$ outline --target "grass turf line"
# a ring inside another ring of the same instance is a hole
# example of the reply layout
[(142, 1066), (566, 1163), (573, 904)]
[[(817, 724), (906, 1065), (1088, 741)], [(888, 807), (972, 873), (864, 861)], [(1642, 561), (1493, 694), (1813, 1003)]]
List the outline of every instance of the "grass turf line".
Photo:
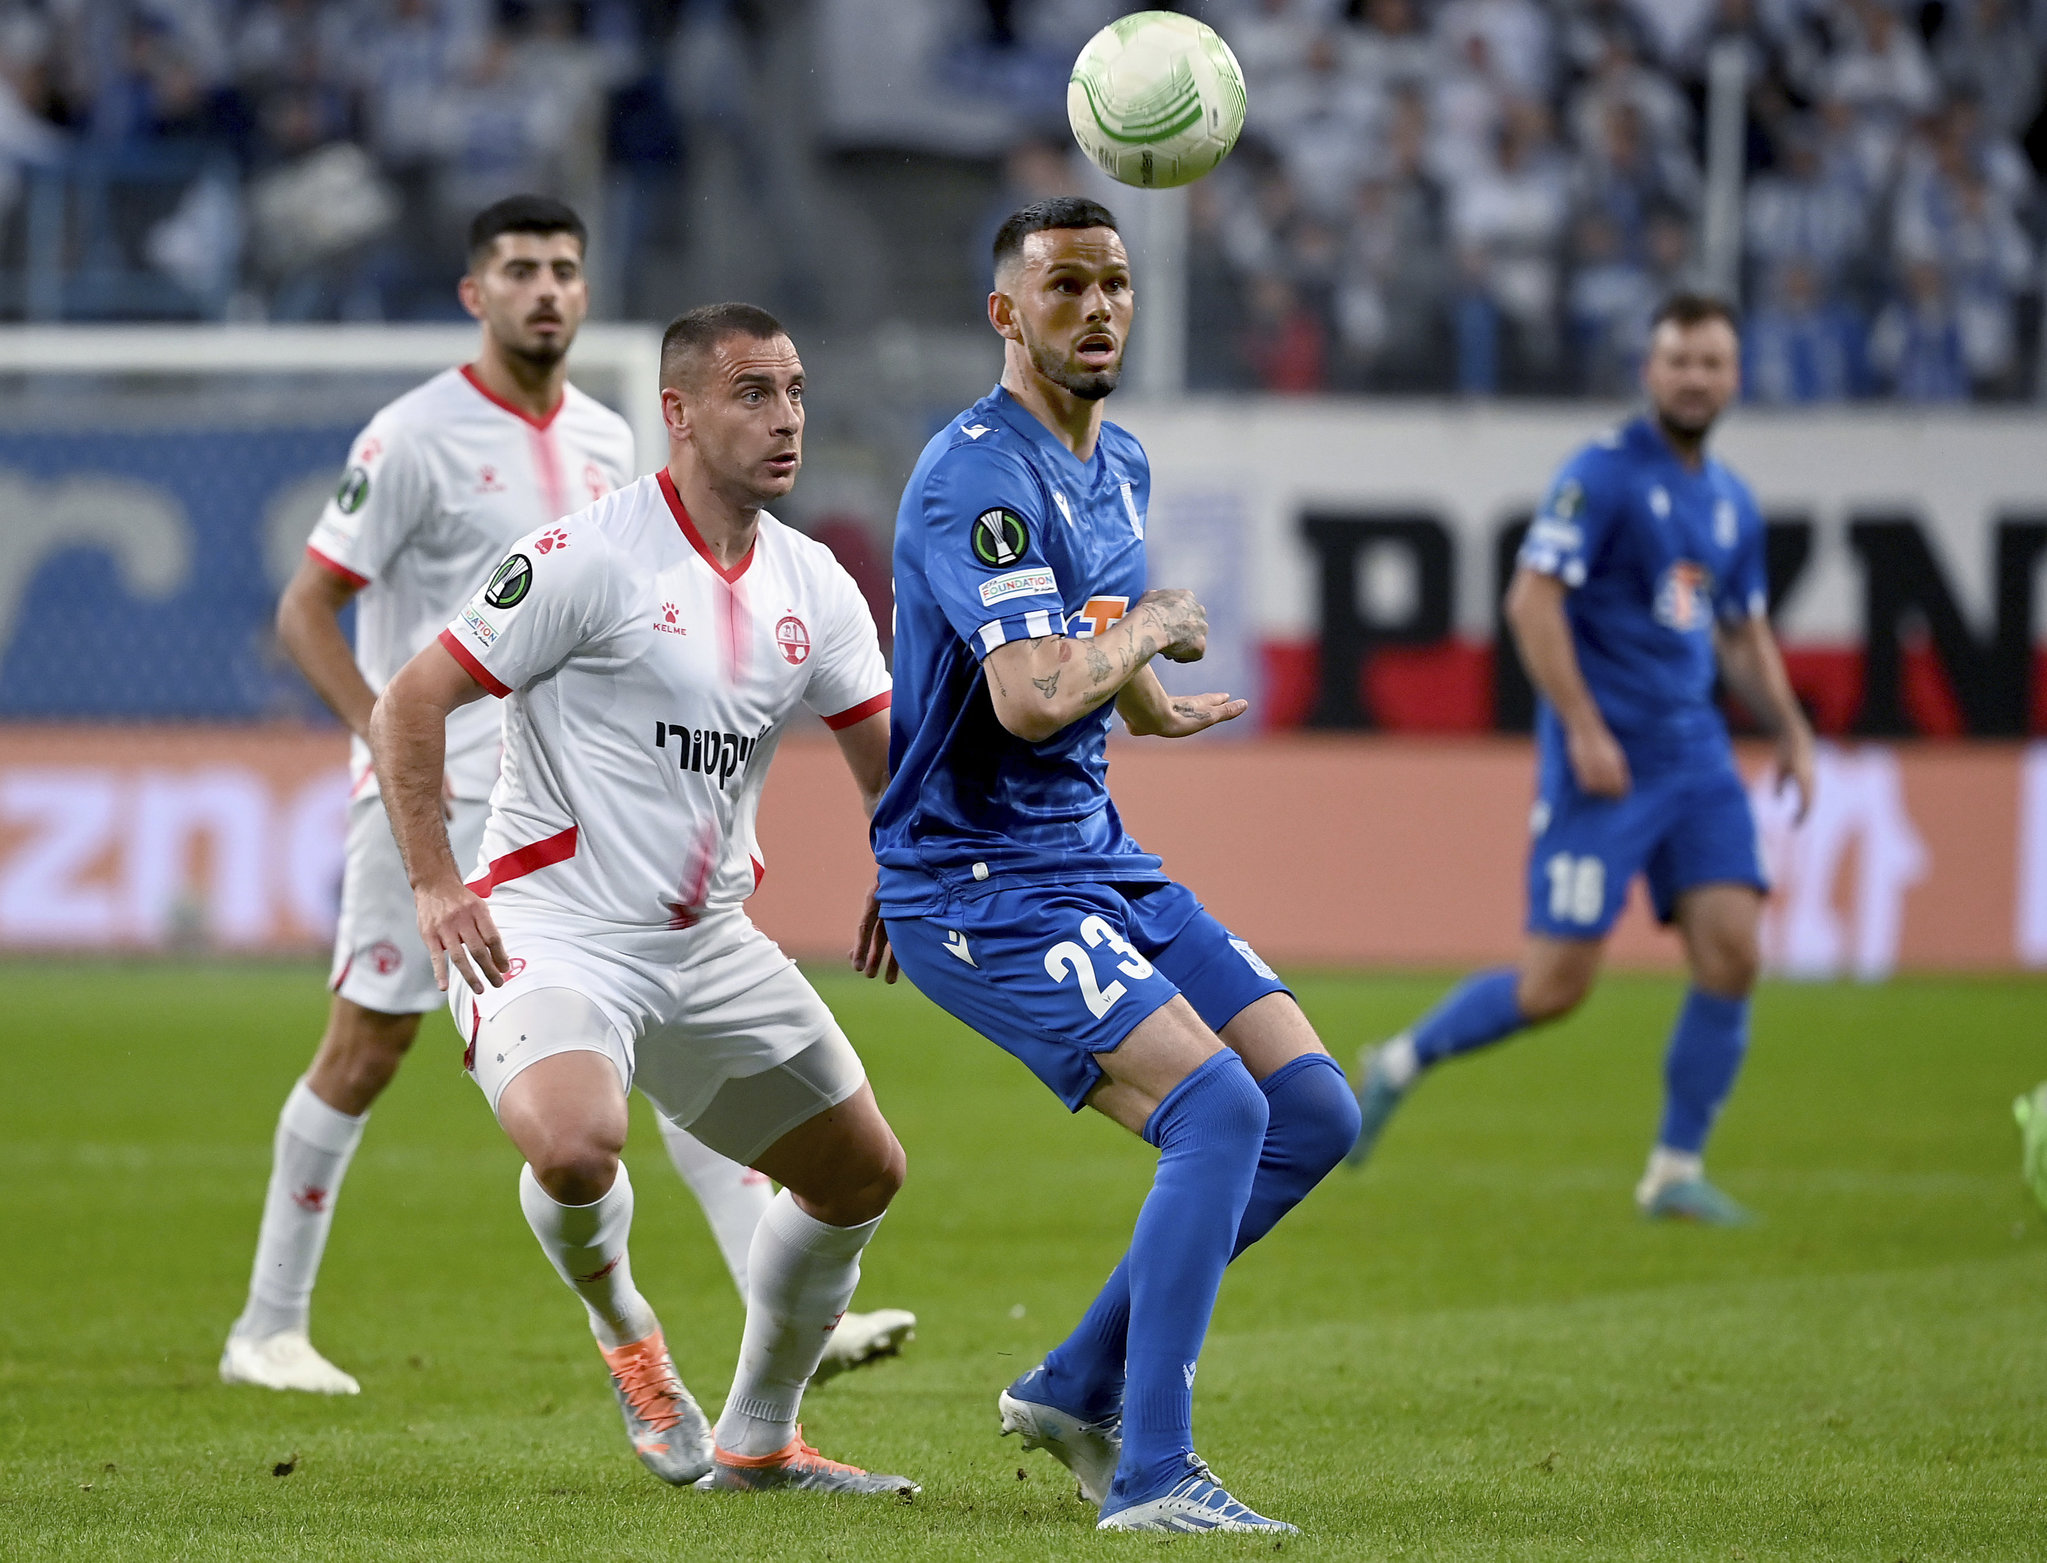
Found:
[[(220, 1386), (214, 1361), (245, 1284), (277, 1107), (308, 1056), (325, 1000), (312, 968), (11, 963), (0, 968), (0, 1196), (13, 1242), (0, 1270), (0, 1555), (9, 1558), (1060, 1558), (1124, 1553), (1153, 1543), (1098, 1535), (1056, 1465), (994, 1437), (993, 1393), (1062, 1334), (1117, 1256), (1148, 1182), (1149, 1151), (1091, 1114), (1070, 1120), (1021, 1069), (914, 995), (819, 973), (910, 1153), (910, 1181), (869, 1255), (859, 1304), (915, 1307), (921, 1335), (905, 1357), (822, 1388), (804, 1411), (808, 1434), (828, 1452), (924, 1481), (915, 1503), (707, 1499), (662, 1488), (630, 1459), (592, 1341), (519, 1218), (513, 1153), (460, 1073), (453, 1029), (436, 1016), (373, 1121), (342, 1198), (313, 1319), (316, 1342), (364, 1381), (363, 1396), (339, 1402)], [(2047, 1552), (2047, 1244), (2018, 1176), (2008, 1100), (2047, 1072), (2047, 987), (2022, 981), (1899, 982), (1882, 988), (1768, 986), (1758, 1000), (1754, 1057), (1714, 1148), (1714, 1172), (1767, 1222), (1737, 1234), (1643, 1225), (1628, 1203), (1658, 1104), (1660, 1048), (1678, 997), (1669, 980), (1613, 978), (1573, 1022), (1428, 1080), (1361, 1176), (1340, 1172), (1228, 1276), (1196, 1397), (1200, 1446), (1240, 1497), (1307, 1529), (1286, 1551), (1310, 1558), (2023, 1558)], [(636, 1105), (636, 1276), (662, 1316), (684, 1376), (712, 1408), (728, 1384), (741, 1313), (703, 1223)], [(1339, 1057), (1413, 1018), (1441, 980), (1311, 976), (1298, 991)], [(1272, 1544), (1211, 1540), (1232, 1555)]]

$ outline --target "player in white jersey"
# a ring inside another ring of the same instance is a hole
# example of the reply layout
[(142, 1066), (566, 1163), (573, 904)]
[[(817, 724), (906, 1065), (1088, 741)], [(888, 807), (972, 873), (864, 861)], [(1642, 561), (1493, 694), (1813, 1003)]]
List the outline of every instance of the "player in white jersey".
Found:
[[(748, 920), (742, 905), (765, 871), (754, 819), (769, 763), (786, 724), (807, 707), (834, 732), (870, 812), (887, 781), (889, 679), (864, 599), (827, 549), (780, 524), (762, 507), (790, 490), (801, 460), (803, 366), (781, 326), (751, 305), (716, 305), (680, 317), (663, 340), (662, 384), (670, 447), (668, 468), (520, 541), (467, 608), (387, 686), (370, 723), (377, 768), (415, 895), (421, 932), (449, 992), (471, 1073), (522, 1156), (521, 1208), (551, 1262), (585, 1305), (637, 1454), (663, 1480), (740, 1490), (915, 1491), (915, 1483), (830, 1461), (802, 1441), (795, 1412), (858, 1278), (860, 1256), (903, 1177), (904, 1158), (847, 1039), (793, 963)], [(657, 1317), (633, 1284), (627, 1244), (634, 1195), (621, 1158), (633, 1085), (709, 1147), (784, 1184), (752, 1237), (747, 1318), (737, 1371), (714, 1436), (674, 1369)], [(437, 801), (447, 718), (487, 693), (504, 700), (504, 757), (481, 853), (465, 885)]]
[[(222, 1378), (276, 1388), (354, 1394), (357, 1382), (314, 1351), (306, 1334), (310, 1300), (338, 1189), (373, 1102), (394, 1075), (425, 1013), (442, 1003), (362, 737), (376, 690), (447, 622), (517, 539), (631, 480), (634, 441), (625, 420), (567, 383), (565, 355), (585, 312), (582, 227), (573, 211), (556, 201), (518, 196), (478, 214), (462, 299), (485, 327), (477, 361), (439, 375), (381, 410), (352, 446), (348, 471), (309, 541), (307, 556), (279, 607), (279, 636), (319, 693), (352, 730), (351, 797), (329, 1020), (312, 1066), (291, 1092), (280, 1117), (250, 1293), (222, 1354)], [(744, 1296), (746, 1244), (771, 1195), (764, 1180), (663, 1121), (672, 1158), (699, 1197)], [(477, 850), (499, 759), (498, 713), (480, 708), (459, 711), (449, 723), (444, 805), (452, 838), (465, 858)], [(857, 1316), (836, 1346), (840, 1364), (898, 1345), (915, 1319), (898, 1309)], [(353, 651), (337, 620), (351, 600), (358, 611)]]

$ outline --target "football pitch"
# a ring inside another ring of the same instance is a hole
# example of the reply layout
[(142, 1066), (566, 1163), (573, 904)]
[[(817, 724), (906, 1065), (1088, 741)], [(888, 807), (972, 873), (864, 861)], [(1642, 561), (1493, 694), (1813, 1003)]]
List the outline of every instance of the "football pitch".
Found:
[[(1150, 1151), (1092, 1114), (1071, 1120), (1021, 1069), (914, 994), (818, 971), (909, 1153), (910, 1180), (870, 1252), (857, 1306), (910, 1306), (922, 1321), (906, 1356), (820, 1387), (803, 1420), (825, 1452), (923, 1481), (915, 1501), (708, 1497), (665, 1489), (633, 1462), (581, 1311), (546, 1266), (518, 1213), (515, 1156), (461, 1072), (452, 1028), (437, 1016), (374, 1119), (347, 1183), (314, 1312), (314, 1340), (364, 1385), (349, 1401), (222, 1387), (215, 1359), (245, 1287), (276, 1110), (317, 1034), (325, 998), (313, 967), (13, 963), (0, 967), (0, 1200), (12, 1236), (0, 1266), (0, 1557), (28, 1559), (514, 1558), (925, 1559), (1148, 1555), (1154, 1539), (1099, 1536), (1060, 1467), (995, 1436), (994, 1393), (1059, 1337), (1116, 1259), (1149, 1179)], [(1284, 1550), (1307, 1558), (1856, 1558), (2047, 1557), (2047, 1223), (2019, 1181), (2010, 1100), (2047, 1074), (2047, 985), (2003, 980), (1764, 988), (1750, 1065), (1715, 1145), (1715, 1176), (1767, 1219), (1740, 1232), (1645, 1226), (1628, 1198), (1653, 1124), (1675, 981), (1615, 977), (1572, 1022), (1432, 1078), (1395, 1123), (1366, 1173), (1339, 1172), (1226, 1279), (1196, 1396), (1199, 1446), (1241, 1498), (1304, 1529)], [(629, 1155), (638, 1195), (633, 1262), (688, 1383), (715, 1413), (731, 1372), (742, 1314), (705, 1227), (638, 1104)], [(1340, 1058), (1413, 1017), (1443, 980), (1315, 975), (1297, 987)], [(1202, 1538), (1181, 1550), (1273, 1551), (1253, 1538)]]

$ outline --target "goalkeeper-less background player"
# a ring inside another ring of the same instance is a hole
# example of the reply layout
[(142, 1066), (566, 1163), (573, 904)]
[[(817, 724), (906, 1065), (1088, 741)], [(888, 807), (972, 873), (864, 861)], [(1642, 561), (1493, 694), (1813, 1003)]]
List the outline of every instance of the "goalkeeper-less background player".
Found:
[[(514, 541), (633, 480), (634, 439), (624, 419), (567, 383), (567, 353), (588, 309), (584, 226), (574, 210), (554, 199), (522, 194), (494, 204), (474, 218), (461, 302), (483, 326), (477, 360), (439, 375), (380, 410), (352, 447), (347, 472), (278, 608), (279, 637), (310, 683), (353, 733), (346, 856), (328, 1022), (313, 1062), (281, 1110), (248, 1299), (222, 1351), (224, 1381), (331, 1394), (356, 1394), (357, 1380), (319, 1355), (308, 1339), (309, 1306), (341, 1182), (375, 1100), (392, 1080), (426, 1013), (444, 1002), (417, 928), (413, 901), (364, 742), (375, 694), (481, 587)], [(660, 1118), (671, 1159), (700, 1201), (743, 1299), (749, 1244), (773, 1194), (769, 1182)], [(499, 764), (499, 713), (478, 706), (457, 711), (448, 722), (445, 816), (458, 863), (474, 862)], [(846, 1315), (828, 1350), (824, 1374), (898, 1347), (916, 1321), (903, 1309)], [(354, 649), (338, 622), (351, 600), (358, 608)]]
[(1739, 341), (1731, 309), (1709, 296), (1676, 294), (1657, 310), (1643, 380), (1650, 410), (1577, 452), (1562, 468), (1522, 546), (1505, 613), (1540, 699), (1537, 720), (1538, 781), (1529, 860), (1527, 937), (1520, 965), (1471, 976), (1418, 1023), (1362, 1058), (1358, 1086), (1364, 1126), (1352, 1159), (1361, 1162), (1413, 1084), (1432, 1066), (1570, 1012), (1587, 994), (1634, 875), (1644, 874), (1657, 916), (1679, 931), (1692, 980), (1666, 1051), (1664, 1116), (1635, 1199), (1644, 1214), (1732, 1225), (1747, 1213), (1704, 1177), (1704, 1144), (1746, 1054), (1765, 876), (1755, 824), (1714, 693), (1716, 672), (1775, 737), (1778, 786), (1796, 785), (1801, 819), (1813, 794), (1813, 745), (1768, 622), (1764, 524), (1747, 485), (1705, 450), (1710, 429), (1739, 391)]

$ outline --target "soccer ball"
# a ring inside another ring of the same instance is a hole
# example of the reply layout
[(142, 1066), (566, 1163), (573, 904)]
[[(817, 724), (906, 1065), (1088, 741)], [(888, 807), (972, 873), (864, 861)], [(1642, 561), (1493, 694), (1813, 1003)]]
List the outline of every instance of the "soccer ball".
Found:
[(1067, 100), (1069, 122), (1079, 146), (1103, 171), (1123, 184), (1149, 188), (1181, 186), (1202, 177), (1220, 163), (1236, 143), (1246, 116), (1246, 95), (1240, 67), (1227, 45), (1211, 28), (1189, 17), (1166, 11), (1145, 11), (1123, 16), (1097, 33), (1079, 54), (1070, 77)]

